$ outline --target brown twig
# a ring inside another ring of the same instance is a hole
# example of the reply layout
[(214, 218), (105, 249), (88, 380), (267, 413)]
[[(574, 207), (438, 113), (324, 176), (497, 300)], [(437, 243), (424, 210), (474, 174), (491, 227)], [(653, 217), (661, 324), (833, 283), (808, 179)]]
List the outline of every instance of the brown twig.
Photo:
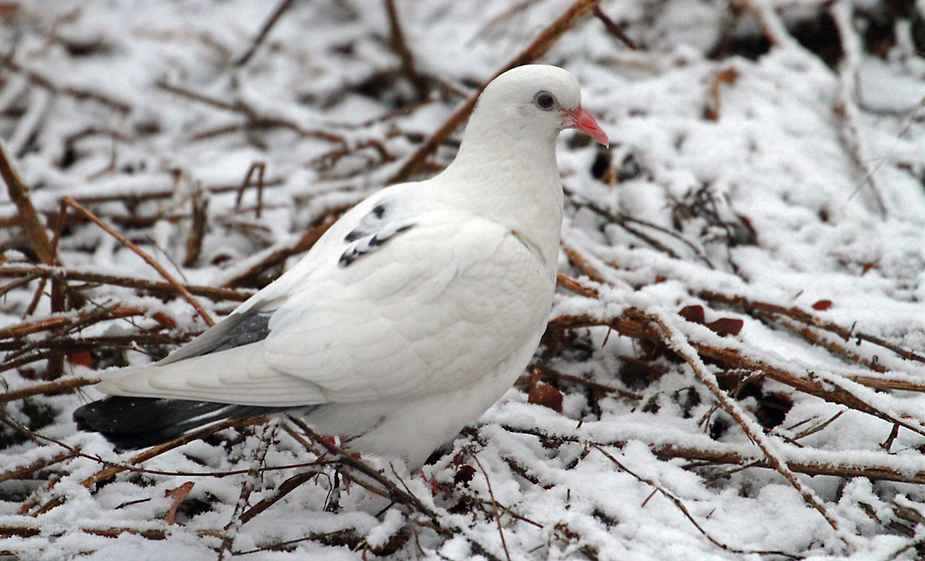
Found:
[(245, 524), (293, 491), (301, 485), (324, 473), (323, 471), (315, 470), (309, 470), (298, 473), (286, 480), (277, 487), (273, 495), (262, 500), (246, 511), (241, 514), (240, 519), (241, 525)]
[(0, 394), (0, 403), (5, 403), (22, 399), (37, 395), (51, 394), (86, 386), (95, 384), (99, 382), (99, 378), (70, 378), (72, 379), (58, 380), (53, 382), (41, 384), (7, 392)]
[(557, 286), (573, 293), (577, 295), (589, 298), (598, 298), (599, 294), (597, 290), (591, 287), (584, 286), (580, 281), (560, 272), (561, 273), (557, 273)]
[(322, 131), (305, 129), (293, 122), (281, 118), (262, 115), (258, 114), (255, 110), (239, 101), (233, 103), (213, 98), (201, 93), (195, 92), (180, 86), (170, 84), (164, 81), (158, 81), (156, 85), (159, 89), (221, 109), (243, 115), (247, 120), (246, 128), (266, 129), (279, 128), (288, 129), (304, 137), (316, 138), (334, 143), (342, 144), (346, 141), (342, 136)]
[(405, 40), (394, 0), (384, 0), (386, 12), (389, 20), (390, 32), (390, 47), (399, 58), (401, 66), (401, 73), (405, 76), (415, 89), (418, 100), (425, 100), (428, 95), (428, 88), (426, 82), (416, 69), (412, 53)]
[(10, 469), (4, 472), (0, 473), (0, 482), (11, 480), (22, 479), (36, 472), (78, 456), (76, 452), (69, 450), (65, 450), (50, 458), (37, 460), (26, 466)]
[[(253, 162), (248, 170), (237, 194), (235, 205), (235, 210), (240, 210), (240, 206), (242, 202), (245, 189), (250, 186), (255, 186), (257, 189), (257, 202), (255, 214), (258, 219), (261, 217), (261, 212), (263, 200), (264, 175), (266, 167), (265, 162)], [(256, 180), (253, 180), (254, 176), (256, 176)]]
[(483, 475), (485, 479), (490, 498), (490, 499), (502, 546), (507, 560), (510, 561), (511, 557), (507, 546), (501, 522), (500, 514), (496, 500), (494, 495), (489, 477), (487, 473), (476, 456), (474, 454), (472, 458)]
[(182, 263), (183, 267), (190, 267), (194, 265), (198, 259), (200, 255), (207, 228), (208, 206), (209, 199), (203, 197), (201, 191), (196, 191), (191, 198), (191, 213), (192, 217), (190, 229), (186, 242), (186, 254)]
[(261, 275), (266, 271), (282, 265), (290, 257), (309, 250), (333, 223), (332, 221), (323, 223), (310, 229), (293, 245), (276, 250), (244, 272), (237, 275), (225, 283), (225, 288), (230, 288), (246, 286), (256, 286)]
[(621, 27), (602, 11), (599, 5), (596, 5), (593, 9), (593, 13), (604, 25), (608, 32), (622, 42), (632, 50), (638, 50), (638, 46), (624, 31)]
[(12, 56), (0, 56), (0, 65), (4, 66), (15, 72), (25, 75), (30, 82), (51, 92), (57, 94), (64, 94), (79, 100), (90, 100), (98, 102), (119, 112), (125, 114), (131, 113), (132, 107), (129, 105), (98, 93), (87, 90), (83, 90), (71, 87), (63, 87), (59, 86), (46, 77), (25, 68), (13, 60)]
[(55, 262), (56, 256), (51, 244), (50, 239), (35, 210), (28, 195), (28, 190), (13, 167), (1, 143), (0, 144), (0, 174), (6, 184), (10, 198), (17, 207), (20, 224), (32, 246), (40, 262), (49, 265)]
[[(181, 294), (173, 284), (165, 282), (159, 282), (142, 279), (82, 271), (70, 270), (58, 267), (6, 265), (0, 267), (0, 278), (7, 277), (23, 277), (28, 279), (54, 277), (66, 281), (84, 282), (93, 285), (111, 285), (167, 295)], [(246, 290), (183, 284), (183, 286), (191, 295), (203, 297), (216, 302), (227, 301), (242, 302), (251, 296), (253, 292)], [(0, 288), (0, 295), (8, 289), (9, 285)]]
[[(602, 0), (576, 0), (558, 19), (544, 29), (536, 39), (498, 72), (496, 76), (512, 68), (533, 62), (543, 55), (564, 33), (589, 14)], [(475, 106), (483, 87), (466, 101), (405, 163), (389, 181), (391, 183), (399, 183), (410, 179), (421, 171), (427, 158), (466, 120)]]
[(270, 31), (280, 18), (293, 4), (293, 0), (282, 0), (270, 16), (263, 25), (249, 48), (238, 60), (233, 63), (234, 66), (239, 67), (246, 65), (253, 56), (260, 45), (264, 42)]
[(211, 327), (215, 324), (211, 317), (192, 295), (155, 260), (123, 235), (101, 220), (87, 208), (69, 197), (64, 197), (62, 201), (82, 213), (90, 220), (125, 246), (137, 254), (175, 288), (180, 295), (192, 306), (207, 325)]

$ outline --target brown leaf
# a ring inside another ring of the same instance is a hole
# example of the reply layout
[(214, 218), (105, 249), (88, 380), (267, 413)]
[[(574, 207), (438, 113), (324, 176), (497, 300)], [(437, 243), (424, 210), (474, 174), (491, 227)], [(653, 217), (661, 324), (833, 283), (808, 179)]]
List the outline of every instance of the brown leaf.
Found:
[(818, 311), (822, 311), (827, 310), (832, 306), (832, 301), (828, 300), (820, 300), (812, 304), (812, 308)]
[(563, 395), (558, 389), (546, 383), (537, 381), (532, 386), (528, 394), (528, 402), (532, 404), (538, 404), (549, 408), (557, 412), (562, 412)]
[(719, 119), (720, 115), (720, 84), (726, 84), (733, 85), (739, 77), (739, 72), (733, 68), (729, 68), (717, 73), (712, 80), (710, 90), (710, 99), (704, 111), (704, 115), (707, 119), (715, 121)]
[(705, 313), (703, 307), (699, 305), (691, 305), (683, 308), (678, 314), (690, 322), (705, 325)]
[(67, 358), (69, 363), (74, 366), (91, 366), (92, 360), (91, 352), (85, 349), (68, 353)]
[(177, 524), (176, 519), (176, 512), (181, 503), (185, 500), (193, 488), (195, 482), (189, 481), (178, 487), (165, 492), (165, 497), (171, 497), (174, 499), (171, 506), (162, 518), (170, 525)]
[(176, 328), (176, 324), (175, 320), (168, 315), (163, 312), (155, 312), (151, 317), (162, 327), (166, 329), (171, 329)]
[(738, 335), (744, 325), (744, 321), (740, 319), (728, 318), (720, 318), (713, 322), (706, 324), (706, 327), (723, 337), (730, 335)]
[(454, 477), (454, 485), (466, 484), (471, 481), (476, 473), (476, 469), (469, 465), (461, 465), (458, 469)]

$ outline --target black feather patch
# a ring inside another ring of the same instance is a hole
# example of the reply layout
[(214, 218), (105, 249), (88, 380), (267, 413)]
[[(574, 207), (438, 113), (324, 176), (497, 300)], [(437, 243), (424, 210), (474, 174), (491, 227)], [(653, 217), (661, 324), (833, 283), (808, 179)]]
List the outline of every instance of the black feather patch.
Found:
[(347, 267), (362, 256), (373, 252), (394, 236), (411, 228), (414, 224), (404, 220), (396, 219), (391, 211), (391, 207), (386, 202), (380, 202), (374, 206), (370, 212), (360, 220), (357, 226), (345, 236), (344, 242), (353, 245), (343, 253), (338, 262), (339, 267)]
[(276, 413), (292, 409), (287, 407), (250, 406), (187, 400), (114, 396), (79, 407), (73, 415), (79, 430), (99, 432), (121, 450), (132, 450), (161, 444), (171, 441), (197, 429), (225, 420), (234, 419), (244, 419)]
[(257, 313), (257, 314), (249, 316), (230, 330), (220, 339), (216, 343), (214, 347), (202, 353), (202, 355), (219, 352), (260, 341), (264, 339), (269, 335), (269, 323), (272, 313)]

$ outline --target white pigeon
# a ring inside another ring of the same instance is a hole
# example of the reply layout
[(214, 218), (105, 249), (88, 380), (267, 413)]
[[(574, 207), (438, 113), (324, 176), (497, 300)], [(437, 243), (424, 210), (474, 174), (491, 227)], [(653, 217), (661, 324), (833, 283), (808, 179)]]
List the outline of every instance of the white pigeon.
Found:
[(375, 193), (340, 217), (297, 265), (194, 340), (154, 365), (115, 371), (96, 387), (111, 397), (81, 407), (73, 414), (81, 429), (101, 432), (121, 449), (138, 448), (172, 440), (195, 429), (230, 418), (245, 418), (286, 410), (302, 415), (319, 433), (343, 437), (348, 450), (404, 459), (409, 466), (420, 466), (433, 451), (482, 414), (509, 389), (528, 364), (543, 335), (555, 288), (564, 197), (556, 160), (556, 136), (565, 128), (577, 128), (606, 147), (609, 140), (592, 116), (581, 107), (579, 83), (568, 71), (552, 66), (528, 64), (503, 73), (485, 88), (471, 117), (455, 162), (431, 180), (395, 185)]

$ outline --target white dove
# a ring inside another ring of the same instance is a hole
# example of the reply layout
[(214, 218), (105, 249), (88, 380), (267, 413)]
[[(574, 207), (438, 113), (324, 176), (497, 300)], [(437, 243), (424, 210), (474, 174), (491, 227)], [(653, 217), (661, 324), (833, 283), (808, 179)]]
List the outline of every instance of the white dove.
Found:
[(78, 408), (74, 415), (80, 429), (100, 432), (119, 448), (130, 449), (166, 442), (198, 428), (230, 418), (246, 418), (286, 410), (299, 414), (320, 433), (343, 437), (348, 450), (405, 460), (409, 466), (421, 466), (431, 453), (480, 416), (509, 389), (528, 364), (543, 334), (554, 294), (564, 197), (556, 160), (556, 135), (565, 128), (577, 128), (607, 147), (608, 139), (593, 117), (581, 107), (579, 83), (568, 71), (552, 66), (528, 64), (503, 73), (485, 88), (471, 117), (455, 161), (432, 180), (395, 185), (379, 191), (349, 210), (325, 233), (299, 263), (200, 336), (156, 364), (107, 373), (97, 389), (112, 396)]

